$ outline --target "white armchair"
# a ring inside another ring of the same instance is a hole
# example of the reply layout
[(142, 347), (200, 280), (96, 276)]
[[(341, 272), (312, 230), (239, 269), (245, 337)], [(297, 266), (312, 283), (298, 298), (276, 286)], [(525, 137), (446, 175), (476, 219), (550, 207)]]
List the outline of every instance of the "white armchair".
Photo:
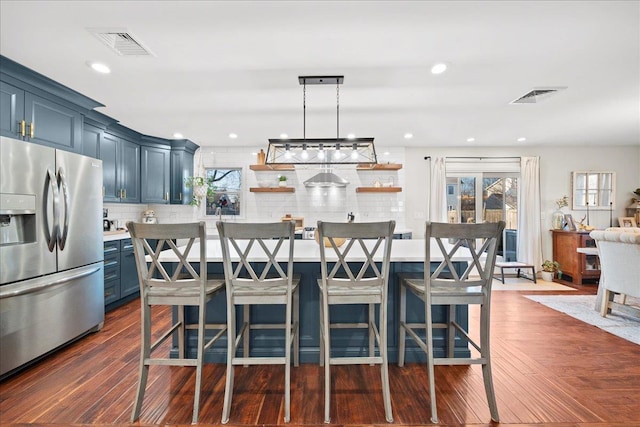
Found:
[(603, 281), (600, 286), (604, 286), (601, 308), (602, 317), (606, 316), (609, 309), (615, 309), (635, 316), (640, 317), (640, 307), (636, 307), (625, 304), (626, 298), (620, 303), (609, 301), (611, 292), (640, 298), (640, 233), (634, 233), (627, 230), (608, 230), (604, 231), (596, 230), (589, 234), (595, 240), (598, 247)]

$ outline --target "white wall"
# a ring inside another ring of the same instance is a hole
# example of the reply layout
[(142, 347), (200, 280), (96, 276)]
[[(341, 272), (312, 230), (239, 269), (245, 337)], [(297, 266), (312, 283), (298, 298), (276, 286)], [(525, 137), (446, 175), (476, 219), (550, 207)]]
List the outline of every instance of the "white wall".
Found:
[[(438, 147), (434, 148), (393, 148), (377, 147), (379, 162), (403, 163), (404, 168), (396, 172), (377, 172), (355, 171), (353, 166), (335, 172), (350, 182), (347, 188), (321, 191), (304, 188), (303, 181), (319, 171), (299, 168), (295, 171), (283, 173), (288, 176), (288, 186), (295, 186), (295, 193), (249, 193), (249, 187), (257, 187), (258, 180), (277, 180), (278, 172), (252, 172), (248, 166), (256, 162), (255, 154), (261, 147), (204, 147), (203, 156), (204, 167), (243, 167), (244, 187), (244, 215), (240, 218), (224, 218), (229, 220), (262, 222), (277, 221), (287, 213), (304, 218), (306, 225), (315, 226), (317, 220), (345, 221), (349, 212), (354, 212), (357, 221), (396, 220), (398, 229), (411, 229), (415, 238), (422, 235), (426, 218), (428, 194), (428, 162), (423, 157), (470, 156), (495, 157), (508, 156), (540, 156), (541, 169), (542, 241), (544, 258), (551, 258), (551, 214), (555, 209), (554, 201), (565, 195), (571, 196), (571, 172), (578, 170), (616, 171), (616, 205), (612, 215), (615, 226), (617, 216), (627, 216), (624, 209), (630, 202), (633, 190), (640, 187), (640, 145), (620, 147), (516, 147), (507, 149), (503, 147), (459, 148)], [(206, 219), (208, 230), (215, 230), (215, 218), (204, 218), (204, 208), (197, 209), (189, 206), (169, 205), (151, 205), (161, 221), (171, 223)], [(139, 220), (147, 205), (130, 205), (106, 204), (110, 213), (109, 218), (124, 221), (128, 219)], [(375, 180), (386, 182), (391, 175), (395, 179), (395, 185), (403, 187), (402, 193), (355, 193), (357, 186), (371, 186)], [(590, 224), (600, 229), (609, 226), (609, 211), (592, 211), (590, 213)], [(585, 215), (584, 211), (573, 212), (569, 206), (563, 210), (579, 220)], [(388, 157), (382, 154), (388, 150)]]
[[(613, 226), (617, 225), (617, 216), (627, 216), (624, 208), (631, 203), (632, 191), (640, 186), (640, 145), (635, 146), (595, 147), (516, 147), (507, 149), (503, 147), (453, 148), (440, 147), (434, 148), (405, 148), (406, 204), (406, 226), (414, 230), (414, 236), (419, 235), (416, 230), (423, 229), (426, 218), (429, 162), (423, 157), (470, 156), (488, 157), (515, 156), (540, 157), (543, 257), (550, 259), (552, 254), (551, 243), (551, 233), (545, 230), (551, 230), (551, 213), (556, 209), (554, 201), (566, 195), (571, 199), (571, 171), (616, 171), (616, 205), (613, 211)], [(590, 210), (590, 225), (600, 228), (609, 227), (609, 211), (596, 211)], [(566, 213), (571, 213), (575, 219), (580, 220), (587, 211), (572, 211), (570, 206), (563, 209)]]
[[(297, 217), (303, 217), (305, 226), (315, 226), (319, 219), (338, 222), (347, 220), (347, 213), (354, 212), (357, 221), (396, 220), (396, 230), (405, 230), (405, 193), (356, 193), (356, 187), (373, 186), (374, 182), (388, 183), (391, 178), (394, 182), (394, 186), (405, 187), (405, 171), (356, 171), (354, 165), (345, 165), (334, 168), (333, 172), (350, 182), (346, 188), (306, 188), (303, 182), (321, 171), (318, 166), (296, 167), (296, 171), (277, 172), (249, 170), (249, 165), (256, 163), (256, 153), (261, 147), (204, 147), (202, 150), (204, 167), (243, 167), (243, 195), (240, 217), (224, 216), (225, 220), (248, 222), (259, 222), (278, 221), (287, 214)], [(190, 206), (168, 205), (149, 205), (155, 211), (160, 221), (168, 223), (203, 220), (207, 221), (207, 229), (213, 232), (217, 218), (205, 216), (204, 206), (196, 208)], [(147, 205), (131, 205), (105, 204), (109, 211), (109, 218), (123, 222), (129, 219), (139, 220), (143, 210), (147, 209)], [(258, 187), (258, 181), (270, 181), (272, 186), (277, 186), (277, 179), (280, 174), (287, 176), (287, 186), (296, 188), (294, 193), (254, 193), (248, 190), (252, 187)], [(378, 162), (402, 163), (404, 159), (404, 148), (385, 149), (377, 146)], [(199, 158), (199, 151), (195, 155), (196, 171)]]

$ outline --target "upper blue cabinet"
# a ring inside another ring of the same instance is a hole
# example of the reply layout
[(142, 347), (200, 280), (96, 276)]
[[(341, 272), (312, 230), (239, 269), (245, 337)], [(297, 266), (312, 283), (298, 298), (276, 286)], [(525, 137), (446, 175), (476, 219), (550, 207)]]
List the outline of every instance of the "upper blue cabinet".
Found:
[(0, 134), (5, 136), (82, 154), (82, 145), (83, 113), (102, 105), (31, 70), (16, 63), (5, 57), (0, 56)]
[(141, 203), (169, 204), (170, 198), (170, 155), (171, 151), (169, 146), (149, 146), (143, 145), (141, 148)]
[(172, 142), (170, 168), (170, 204), (190, 204), (192, 199), (192, 188), (186, 185), (186, 179), (193, 176), (194, 166), (194, 154), (198, 147), (197, 145), (188, 140), (174, 140)]
[(185, 178), (193, 175), (193, 155), (199, 146), (188, 140), (171, 140), (144, 135), (120, 125), (116, 120), (94, 110), (103, 105), (5, 57), (0, 55), (0, 135), (86, 155), (103, 161), (103, 202), (115, 203), (189, 204), (191, 200), (190, 188), (185, 187)]
[(116, 134), (114, 129), (105, 132), (102, 137), (99, 149), (99, 157), (103, 162), (103, 201), (113, 203), (140, 203), (140, 184), (141, 172), (140, 168), (141, 154), (141, 145), (131, 141), (137, 139), (135, 135), (121, 134)]
[(82, 116), (79, 112), (26, 91), (5, 82), (0, 81), (1, 102), (0, 106), (1, 124), (1, 135), (78, 153), (81, 152), (82, 132)]

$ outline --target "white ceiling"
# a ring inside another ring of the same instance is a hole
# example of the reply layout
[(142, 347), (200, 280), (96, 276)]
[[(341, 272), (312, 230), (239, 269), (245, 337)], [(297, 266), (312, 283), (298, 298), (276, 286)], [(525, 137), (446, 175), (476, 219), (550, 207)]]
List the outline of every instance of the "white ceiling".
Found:
[[(541, 145), (640, 145), (640, 1), (523, 1), (469, 2), (371, 1), (342, 2), (102, 1), (0, 1), (0, 53), (106, 105), (98, 110), (145, 134), (169, 138), (177, 131), (200, 145), (266, 146), (267, 140), (286, 132), (292, 139), (303, 137), (302, 87), (298, 83), (298, 75), (345, 75), (344, 84), (340, 86), (340, 136), (372, 137), (383, 146), (486, 146)], [(336, 137), (336, 86), (307, 86), (306, 138)], [(149, 57), (121, 57), (109, 50), (86, 30), (93, 27), (126, 28), (156, 55)], [(565, 90), (538, 104), (513, 105), (509, 102), (536, 87), (567, 86)], [(113, 73), (99, 76), (85, 65), (91, 60), (108, 63)], [(442, 75), (431, 75), (430, 68), (436, 62), (447, 62), (449, 69)], [(410, 141), (402, 138), (407, 131), (415, 135)], [(239, 135), (234, 141), (227, 137), (231, 132)], [(515, 142), (524, 135), (526, 142)]]

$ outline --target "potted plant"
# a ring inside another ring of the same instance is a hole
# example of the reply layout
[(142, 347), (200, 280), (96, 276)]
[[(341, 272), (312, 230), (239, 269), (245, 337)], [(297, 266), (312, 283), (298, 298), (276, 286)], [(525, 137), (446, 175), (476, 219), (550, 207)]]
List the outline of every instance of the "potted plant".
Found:
[(543, 280), (550, 282), (553, 281), (553, 278), (556, 272), (559, 272), (560, 265), (557, 261), (545, 260), (542, 264), (542, 270), (541, 275)]
[(206, 196), (208, 188), (208, 184), (207, 180), (203, 177), (196, 176), (194, 177), (189, 177), (185, 178), (185, 186), (193, 188), (193, 196), (190, 202), (190, 205), (196, 207), (200, 206), (202, 198)]
[(279, 186), (282, 187), (286, 187), (287, 183), (287, 177), (283, 175), (280, 175), (278, 178), (279, 182)]

